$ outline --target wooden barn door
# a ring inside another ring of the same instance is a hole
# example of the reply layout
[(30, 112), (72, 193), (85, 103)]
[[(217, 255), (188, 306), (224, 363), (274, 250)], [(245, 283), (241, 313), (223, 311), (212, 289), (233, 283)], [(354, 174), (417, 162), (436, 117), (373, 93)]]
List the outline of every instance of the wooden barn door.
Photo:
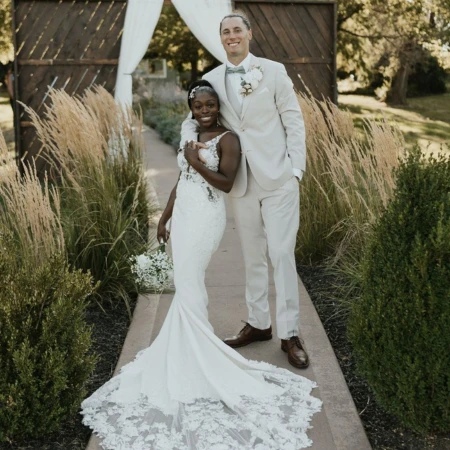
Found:
[[(81, 94), (87, 88), (95, 84), (103, 85), (110, 93), (114, 90), (120, 47), (120, 40), (124, 22), (126, 6), (125, 0), (113, 1), (90, 0), (86, 1), (60, 0), (13, 0), (13, 15), (15, 34), (15, 86), (16, 98), (39, 113), (44, 112), (44, 105), (48, 103), (49, 87), (66, 90), (70, 95)], [(19, 158), (32, 159), (39, 153), (41, 146), (23, 108), (17, 104), (15, 121), (16, 133), (16, 146)], [(36, 166), (40, 173), (46, 168), (44, 158), (36, 158)]]
[(280, 0), (243, 0), (235, 2), (235, 7), (245, 12), (248, 16), (251, 22), (253, 30), (253, 40), (251, 44), (251, 52), (257, 56), (265, 57), (280, 62), (284, 64), (298, 91), (304, 92), (306, 86), (317, 99), (328, 98), (335, 102), (337, 98), (336, 81), (336, 6), (336, 1)]

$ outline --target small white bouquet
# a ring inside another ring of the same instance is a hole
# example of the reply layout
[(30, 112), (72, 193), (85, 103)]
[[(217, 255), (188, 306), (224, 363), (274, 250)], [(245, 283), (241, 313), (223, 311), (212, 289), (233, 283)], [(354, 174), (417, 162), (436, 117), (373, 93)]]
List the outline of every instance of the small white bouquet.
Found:
[(173, 262), (165, 250), (165, 244), (161, 244), (156, 250), (149, 250), (140, 255), (131, 257), (130, 260), (132, 264), (131, 269), (135, 275), (137, 284), (145, 291), (161, 292), (170, 286), (173, 279)]

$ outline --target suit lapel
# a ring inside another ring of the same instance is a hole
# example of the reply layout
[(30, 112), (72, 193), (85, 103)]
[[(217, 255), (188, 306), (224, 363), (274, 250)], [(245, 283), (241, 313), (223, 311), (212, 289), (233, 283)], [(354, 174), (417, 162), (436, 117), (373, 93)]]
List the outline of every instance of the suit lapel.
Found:
[[(254, 91), (252, 93), (244, 97), (241, 113), (241, 119), (243, 118), (246, 112), (253, 95), (254, 95)], [(250, 66), (249, 70), (251, 70), (252, 66), (256, 66), (260, 65), (259, 62), (258, 58), (253, 55), (250, 62)]]
[(218, 91), (219, 97), (221, 100), (228, 108), (234, 115), (237, 120), (239, 120), (239, 116), (238, 115), (235, 111), (228, 98), (226, 90), (225, 82), (225, 78), (226, 64), (222, 64), (217, 72), (217, 79)]

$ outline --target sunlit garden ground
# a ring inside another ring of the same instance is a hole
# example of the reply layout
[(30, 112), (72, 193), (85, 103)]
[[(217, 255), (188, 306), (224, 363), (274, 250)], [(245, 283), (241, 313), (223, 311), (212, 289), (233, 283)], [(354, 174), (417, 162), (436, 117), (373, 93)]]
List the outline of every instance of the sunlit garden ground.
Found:
[(365, 118), (381, 118), (385, 117), (397, 123), (405, 138), (407, 146), (412, 147), (418, 142), (422, 148), (432, 151), (440, 150), (442, 144), (450, 141), (450, 92), (445, 94), (412, 98), (408, 100), (408, 106), (404, 108), (394, 108), (369, 96), (339, 94), (339, 104), (342, 109), (347, 109), (352, 113), (356, 126), (361, 127)]

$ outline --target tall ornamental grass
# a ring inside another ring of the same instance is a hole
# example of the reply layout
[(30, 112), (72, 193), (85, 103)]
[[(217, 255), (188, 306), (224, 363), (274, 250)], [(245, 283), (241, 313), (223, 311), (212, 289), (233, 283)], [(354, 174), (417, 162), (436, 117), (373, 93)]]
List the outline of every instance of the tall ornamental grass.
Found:
[(65, 251), (60, 204), (60, 197), (56, 188), (50, 187), (46, 179), (41, 184), (33, 165), (25, 166), (21, 177), (17, 167), (8, 156), (4, 140), (0, 138), (0, 158), (2, 162), (2, 177), (0, 181), (0, 441), (9, 441), (15, 449), (17, 440), (40, 436), (58, 429), (61, 422), (77, 410), (86, 393), (85, 388), (86, 382), (93, 369), (95, 357), (90, 353), (91, 341), (91, 331), (83, 319), (88, 297), (94, 290), (91, 275), (69, 269)]
[(301, 183), (300, 216), (300, 225), (297, 242), (297, 258), (304, 264), (327, 261), (328, 264), (339, 264), (352, 271), (365, 243), (370, 225), (377, 218), (390, 197), (395, 183), (392, 170), (398, 165), (400, 156), (404, 148), (404, 140), (400, 131), (385, 120), (380, 122), (366, 120), (363, 133), (354, 128), (351, 113), (341, 110), (330, 101), (319, 101), (307, 95), (301, 94), (299, 100), (304, 116), (307, 133), (307, 168)]
[(23, 176), (9, 154), (1, 132), (0, 133), (0, 159), (2, 163), (2, 176), (0, 180), (0, 225), (4, 229), (9, 230), (13, 237), (17, 253), (23, 264), (28, 264), (32, 267), (37, 267), (55, 253), (64, 253), (65, 243), (61, 222), (61, 204), (59, 191), (55, 187), (50, 186), (46, 177), (41, 183), (39, 179), (34, 165), (23, 165)]
[(61, 212), (65, 239), (70, 263), (76, 267), (90, 272), (99, 285), (97, 292), (98, 298), (122, 298), (128, 306), (129, 295), (137, 292), (130, 266), (129, 256), (142, 253), (146, 249), (149, 227), (149, 217), (155, 209), (148, 203), (146, 192), (147, 187), (141, 157), (142, 142), (141, 123), (135, 115), (116, 104), (112, 96), (100, 87), (88, 92), (81, 98), (70, 97), (63, 91), (51, 90), (51, 107), (47, 107), (43, 120), (34, 111), (29, 111), (33, 123), (42, 142), (54, 176), (58, 180), (62, 203)]

